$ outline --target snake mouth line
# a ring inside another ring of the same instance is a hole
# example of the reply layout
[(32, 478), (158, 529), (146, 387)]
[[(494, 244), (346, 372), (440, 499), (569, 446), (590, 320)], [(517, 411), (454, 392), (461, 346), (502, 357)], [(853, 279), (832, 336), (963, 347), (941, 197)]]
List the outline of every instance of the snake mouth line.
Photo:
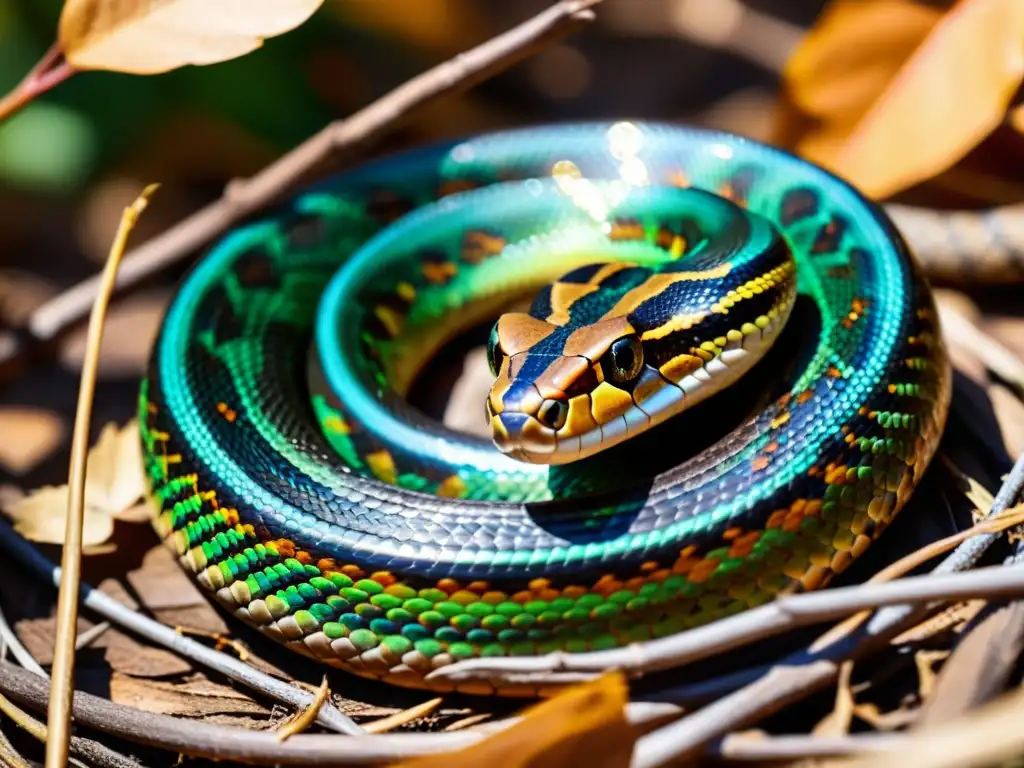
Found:
[[(757, 332), (726, 344), (721, 352), (698, 368), (676, 380), (648, 366), (641, 378), (647, 386), (634, 388), (632, 393), (616, 390), (631, 398), (631, 403), (620, 413), (593, 428), (578, 434), (569, 434), (567, 429), (556, 430), (543, 425), (534, 414), (509, 409), (496, 414), (487, 406), (493, 441), (498, 450), (511, 458), (528, 463), (558, 465), (571, 463), (591, 456), (636, 435), (701, 402), (731, 385), (763, 358), (781, 333), (793, 304), (794, 296), (789, 294), (778, 306), (768, 324)], [(572, 399), (588, 409), (592, 407), (590, 395), (582, 395)]]

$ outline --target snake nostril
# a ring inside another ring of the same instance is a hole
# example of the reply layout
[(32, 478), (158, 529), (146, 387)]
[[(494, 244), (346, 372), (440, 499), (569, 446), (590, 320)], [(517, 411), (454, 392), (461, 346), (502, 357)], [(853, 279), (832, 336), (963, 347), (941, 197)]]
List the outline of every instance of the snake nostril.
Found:
[(563, 427), (566, 421), (568, 411), (568, 407), (565, 402), (556, 400), (545, 399), (538, 411), (537, 417), (541, 424), (557, 431)]

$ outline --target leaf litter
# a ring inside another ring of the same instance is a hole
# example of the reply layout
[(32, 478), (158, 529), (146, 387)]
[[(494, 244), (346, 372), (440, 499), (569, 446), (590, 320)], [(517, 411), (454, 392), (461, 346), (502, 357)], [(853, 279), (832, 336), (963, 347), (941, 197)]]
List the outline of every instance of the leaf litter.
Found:
[[(113, 532), (115, 519), (130, 522), (148, 521), (150, 515), (140, 503), (144, 492), (144, 477), (138, 428), (134, 420), (122, 427), (112, 424), (106, 425), (88, 455), (85, 497), (85, 524), (83, 542), (87, 550), (94, 553), (111, 551), (105, 546)], [(67, 484), (59, 486), (45, 486), (30, 493), (4, 510), (14, 524), (15, 530), (29, 540), (41, 543), (62, 544), (64, 539), (65, 518), (69, 495)]]

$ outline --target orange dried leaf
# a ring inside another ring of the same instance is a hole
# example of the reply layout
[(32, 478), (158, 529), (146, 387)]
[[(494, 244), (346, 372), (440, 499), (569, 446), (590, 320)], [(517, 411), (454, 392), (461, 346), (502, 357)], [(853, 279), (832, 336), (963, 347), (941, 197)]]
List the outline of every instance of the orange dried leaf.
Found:
[(843, 176), (873, 197), (885, 197), (942, 171), (958, 161), (1001, 122), (1024, 74), (1024, 4), (1018, 0), (962, 0), (944, 15), (907, 0), (837, 0), (799, 47), (785, 72), (785, 94), (774, 140)]
[(907, 0), (838, 0), (829, 5), (817, 24), (802, 41), (788, 62), (784, 75), (788, 99), (805, 114), (836, 123), (847, 121), (851, 124), (866, 111), (917, 47), (921, 44), (942, 17), (942, 10)]
[(140, 74), (161, 73), (187, 64), (204, 65), (236, 58), (260, 47), (264, 39), (287, 32), (303, 23), (319, 8), (324, 0), (66, 0), (59, 22), (58, 39), (68, 63), (76, 69), (98, 69)]
[(625, 768), (629, 766), (637, 733), (624, 717), (624, 707), (629, 699), (625, 680), (620, 673), (609, 673), (591, 682), (572, 687), (555, 697), (529, 709), (518, 723), (460, 751), (401, 762), (391, 768), (476, 768), (480, 766), (501, 766), (505, 768), (560, 768), (571, 765), (580, 765), (589, 768)]

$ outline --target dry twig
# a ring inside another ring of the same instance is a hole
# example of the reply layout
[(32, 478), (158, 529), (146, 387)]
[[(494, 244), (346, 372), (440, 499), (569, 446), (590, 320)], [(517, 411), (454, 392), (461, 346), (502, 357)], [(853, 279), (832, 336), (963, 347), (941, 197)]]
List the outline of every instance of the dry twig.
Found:
[[(115, 624), (262, 693), (299, 709), (307, 707), (313, 702), (313, 695), (297, 687), (281, 681), (230, 655), (208, 647), (128, 607), (88, 585), (82, 584), (81, 591), (84, 606)], [(60, 583), (60, 570), (48, 560), (31, 544), (18, 535), (4, 519), (0, 518), (0, 540), (5, 551), (13, 556), (40, 579), (50, 581), (57, 587)], [(328, 702), (321, 707), (317, 721), (325, 727), (338, 732), (354, 735), (363, 734), (362, 729), (332, 704)]]
[(128, 237), (157, 185), (149, 185), (124, 212), (103, 273), (99, 291), (91, 312), (72, 442), (69, 476), (69, 503), (61, 568), (62, 578), (58, 596), (57, 625), (52, 672), (46, 751), (46, 768), (62, 768), (67, 764), (71, 725), (71, 707), (74, 688), (74, 662), (84, 518), (86, 468), (93, 401), (105, 318), (120, 263)]
[(437, 709), (442, 703), (442, 698), (434, 698), (410, 708), (372, 722), (365, 725), (364, 729), (369, 733), (385, 733), (429, 714)]
[(278, 731), (278, 738), (282, 742), (294, 735), (304, 731), (315, 722), (321, 708), (328, 699), (330, 694), (330, 690), (327, 675), (324, 675), (321, 683), (313, 700), (310, 705), (284, 724)]
[[(446, 95), (465, 91), (530, 56), (593, 20), (592, 8), (601, 0), (562, 0), (522, 24), (419, 75), (343, 121), (333, 123), (250, 179), (232, 181), (221, 198), (128, 254), (118, 277), (118, 289), (130, 286), (187, 256), (245, 217), (275, 201), (309, 177), (329, 158), (351, 158), (359, 155), (417, 109)], [(36, 340), (48, 341), (83, 317), (99, 288), (99, 277), (91, 277), (39, 307), (29, 320), (29, 331)]]

